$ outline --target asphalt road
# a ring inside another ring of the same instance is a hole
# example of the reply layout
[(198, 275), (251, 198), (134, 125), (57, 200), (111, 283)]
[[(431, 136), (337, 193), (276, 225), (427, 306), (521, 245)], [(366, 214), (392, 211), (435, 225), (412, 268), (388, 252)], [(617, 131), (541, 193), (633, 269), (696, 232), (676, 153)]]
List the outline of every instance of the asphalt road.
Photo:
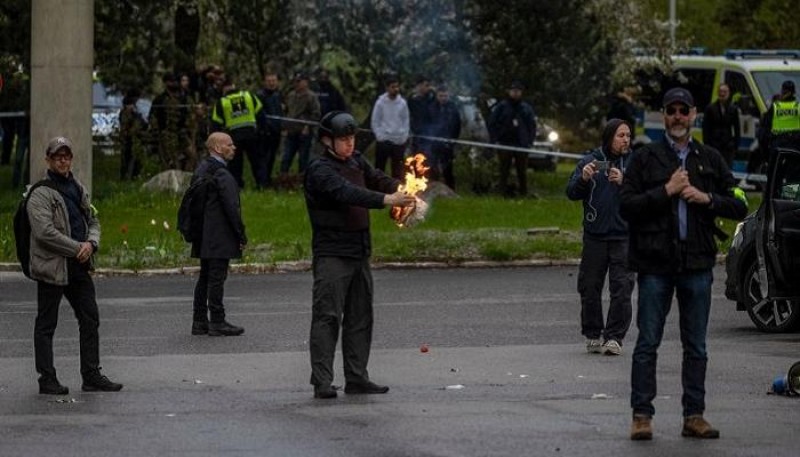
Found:
[[(717, 269), (709, 340), (708, 417), (723, 433), (719, 441), (699, 441), (680, 437), (680, 348), (675, 311), (671, 315), (660, 354), (655, 440), (643, 443), (628, 441), (630, 355), (637, 331), (632, 327), (620, 358), (586, 354), (579, 332), (575, 266), (543, 268), (419, 270), (375, 270), (376, 320), (370, 370), (373, 380), (392, 386), (390, 394), (379, 396), (341, 396), (333, 401), (312, 400), (307, 349), (310, 314), (311, 273), (230, 276), (225, 293), (229, 320), (246, 328), (242, 337), (217, 338), (190, 336), (192, 276), (114, 277), (96, 278), (101, 314), (101, 359), (105, 374), (126, 385), (122, 393), (81, 393), (79, 376), (77, 326), (67, 303), (62, 304), (55, 345), (58, 376), (73, 391), (66, 397), (38, 396), (32, 357), (32, 328), (35, 315), (35, 284), (15, 273), (0, 273), (0, 456), (442, 456), (726, 456), (799, 455), (800, 399), (766, 394), (773, 379), (800, 358), (800, 335), (767, 335), (756, 332), (746, 315), (723, 297), (723, 269)], [(426, 354), (419, 350), (423, 343), (431, 348)]]

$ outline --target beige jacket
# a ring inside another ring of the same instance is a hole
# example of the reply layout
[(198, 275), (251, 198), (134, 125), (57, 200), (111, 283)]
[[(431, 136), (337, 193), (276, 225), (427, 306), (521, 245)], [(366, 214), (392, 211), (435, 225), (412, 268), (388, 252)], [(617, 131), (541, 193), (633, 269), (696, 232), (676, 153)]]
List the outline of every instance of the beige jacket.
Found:
[[(70, 237), (70, 228), (68, 212), (63, 196), (57, 190), (40, 185), (30, 196), (27, 205), (27, 210), (31, 227), (30, 254), (30, 267), (32, 279), (38, 280), (55, 285), (68, 285), (67, 266), (67, 258), (76, 257), (80, 247), (80, 243)], [(76, 181), (82, 192), (82, 199), (81, 206), (85, 216), (85, 222), (87, 226), (88, 241), (93, 242), (99, 247), (100, 235), (100, 226), (92, 208), (85, 188), (81, 183)], [(94, 262), (93, 255), (89, 265), (92, 267)]]

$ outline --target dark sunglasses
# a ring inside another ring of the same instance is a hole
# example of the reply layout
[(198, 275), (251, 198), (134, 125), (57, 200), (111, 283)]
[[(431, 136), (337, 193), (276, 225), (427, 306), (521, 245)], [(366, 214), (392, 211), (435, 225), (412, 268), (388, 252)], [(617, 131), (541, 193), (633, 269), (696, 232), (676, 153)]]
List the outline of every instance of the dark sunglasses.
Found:
[(679, 108), (675, 108), (674, 106), (670, 106), (665, 109), (665, 113), (670, 116), (672, 116), (676, 114), (676, 112), (680, 112), (683, 116), (688, 116), (690, 112), (690, 108), (686, 106), (682, 106)]

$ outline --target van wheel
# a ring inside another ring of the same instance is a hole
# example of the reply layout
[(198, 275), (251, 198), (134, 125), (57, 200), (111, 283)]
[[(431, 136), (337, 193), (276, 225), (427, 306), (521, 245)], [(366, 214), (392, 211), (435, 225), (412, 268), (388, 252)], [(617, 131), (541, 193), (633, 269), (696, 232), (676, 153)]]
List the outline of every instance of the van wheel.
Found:
[(760, 303), (762, 297), (758, 272), (757, 263), (754, 258), (744, 277), (743, 288), (745, 306), (750, 318), (759, 330), (770, 333), (780, 333), (796, 331), (800, 326), (800, 300), (771, 300)]

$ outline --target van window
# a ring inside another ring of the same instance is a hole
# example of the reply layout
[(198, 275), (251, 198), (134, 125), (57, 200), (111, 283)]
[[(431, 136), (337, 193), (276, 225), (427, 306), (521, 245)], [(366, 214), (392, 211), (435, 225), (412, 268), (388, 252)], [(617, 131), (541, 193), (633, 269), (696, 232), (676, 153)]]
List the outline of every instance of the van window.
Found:
[(759, 117), (760, 113), (756, 104), (753, 98), (753, 94), (744, 75), (740, 72), (728, 70), (725, 74), (724, 79), (731, 90), (731, 98), (740, 109), (742, 113), (754, 116)]
[(789, 80), (794, 81), (796, 87), (800, 87), (800, 71), (778, 70), (770, 70), (768, 71), (753, 71), (752, 75), (765, 106), (769, 106), (774, 96), (780, 93), (780, 89), (783, 82)]

